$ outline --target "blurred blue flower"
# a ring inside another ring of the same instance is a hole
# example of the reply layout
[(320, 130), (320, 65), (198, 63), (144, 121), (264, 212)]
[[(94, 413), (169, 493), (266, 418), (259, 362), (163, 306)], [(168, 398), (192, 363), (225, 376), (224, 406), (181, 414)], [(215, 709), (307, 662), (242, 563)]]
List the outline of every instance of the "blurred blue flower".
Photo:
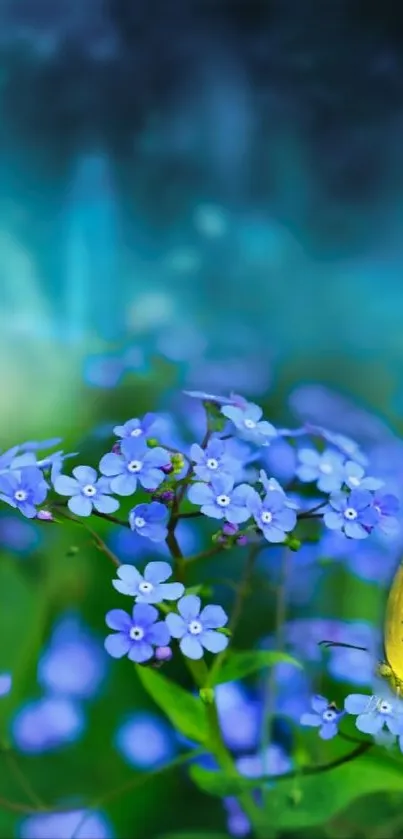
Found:
[(0, 674), (0, 697), (7, 695), (11, 691), (12, 685), (12, 677), (9, 673)]
[(120, 438), (136, 438), (143, 437), (146, 439), (155, 435), (159, 419), (157, 415), (153, 413), (146, 413), (142, 419), (134, 418), (127, 421), (122, 425), (118, 425), (113, 428), (113, 433)]
[(163, 719), (152, 713), (138, 713), (129, 717), (120, 725), (115, 734), (115, 746), (130, 765), (139, 769), (150, 770), (169, 762), (174, 757), (176, 750), (174, 732)]
[(154, 654), (154, 646), (167, 646), (171, 637), (166, 622), (158, 621), (159, 613), (155, 607), (145, 603), (137, 603), (133, 608), (131, 618), (125, 611), (118, 609), (110, 610), (106, 616), (106, 622), (108, 627), (118, 632), (108, 635), (105, 640), (105, 648), (110, 655), (115, 658), (120, 658), (126, 655), (134, 662), (141, 663), (150, 659)]
[(160, 502), (154, 501), (148, 504), (144, 503), (137, 505), (130, 511), (129, 520), (131, 530), (136, 532), (141, 536), (149, 539), (154, 542), (160, 542), (164, 541), (167, 535), (167, 523), (169, 515), (168, 509)]
[(106, 354), (87, 356), (84, 362), (83, 377), (85, 382), (90, 386), (102, 388), (115, 388), (121, 381), (125, 372), (125, 365), (120, 355)]
[(215, 690), (218, 715), (222, 734), (227, 747), (234, 751), (244, 751), (256, 748), (259, 740), (262, 714), (262, 705), (256, 696), (250, 696), (241, 683), (229, 682), (217, 685)]
[(63, 438), (57, 437), (53, 438), (50, 438), (43, 441), (29, 441), (19, 445), (19, 449), (23, 452), (28, 452), (41, 451), (45, 449), (52, 448), (57, 445), (61, 443)]
[(352, 461), (347, 461), (344, 465), (344, 483), (352, 490), (359, 488), (372, 491), (380, 489), (384, 485), (384, 481), (370, 476), (366, 476), (364, 468), (359, 464)]
[(362, 452), (357, 442), (342, 434), (336, 433), (320, 426), (319, 426), (308, 423), (305, 426), (307, 433), (322, 438), (339, 450), (344, 456), (360, 464), (365, 467), (368, 461), (367, 457)]
[(93, 810), (74, 810), (63, 813), (36, 814), (26, 818), (20, 822), (18, 833), (19, 839), (67, 839), (71, 839), (74, 835), (74, 839), (113, 839), (114, 834), (107, 819), (103, 814)]
[(211, 402), (215, 404), (224, 406), (231, 405), (241, 405), (246, 404), (246, 400), (245, 400), (240, 396), (233, 394), (230, 395), (230, 397), (226, 397), (218, 396), (213, 394), (200, 391), (188, 391), (184, 391), (186, 396), (208, 402)]
[[(159, 542), (152, 542), (148, 539), (144, 539), (139, 532), (130, 530), (126, 528), (116, 528), (109, 535), (108, 543), (113, 551), (120, 557), (127, 562), (133, 561), (138, 561), (139, 557), (150, 555), (155, 556), (156, 553), (162, 556), (170, 557), (170, 553), (165, 541)], [(176, 535), (183, 554), (189, 556), (200, 548), (200, 536), (194, 524), (184, 519), (178, 522), (176, 530)]]
[(22, 556), (31, 554), (37, 547), (40, 541), (40, 536), (39, 529), (32, 523), (20, 518), (16, 513), (11, 515), (4, 515), (0, 516), (0, 543), (3, 548), (10, 550), (14, 553)]
[(358, 730), (366, 734), (377, 735), (386, 727), (392, 735), (401, 735), (403, 732), (403, 703), (401, 699), (385, 693), (385, 696), (374, 695), (370, 696), (361, 694), (351, 694), (346, 697), (344, 706), (347, 713), (357, 717), (355, 723)]
[(225, 797), (223, 800), (223, 805), (227, 813), (227, 827), (228, 831), (232, 836), (241, 838), (248, 835), (251, 831), (251, 825), (248, 818), (243, 811), (238, 801), (235, 797)]
[(266, 421), (261, 419), (263, 412), (259, 405), (245, 402), (243, 406), (224, 405), (221, 409), (221, 413), (226, 417), (232, 421), (235, 427), (242, 437), (244, 439), (261, 446), (269, 445), (272, 440), (277, 437), (277, 432), (273, 425)]
[(133, 565), (121, 565), (117, 570), (117, 574), (120, 579), (112, 581), (114, 588), (121, 593), (132, 596), (139, 602), (155, 604), (160, 603), (164, 600), (177, 600), (184, 594), (184, 587), (182, 583), (168, 583), (164, 582), (172, 575), (172, 567), (166, 562), (150, 562), (146, 566), (142, 576)]
[(337, 452), (331, 449), (326, 449), (322, 454), (311, 448), (306, 448), (298, 450), (298, 457), (301, 465), (297, 467), (296, 474), (300, 481), (305, 482), (316, 482), (318, 489), (326, 493), (329, 493), (340, 489), (342, 485), (344, 476), (344, 458)]
[(102, 644), (98, 638), (91, 632), (84, 627), (79, 619), (68, 617), (60, 620), (56, 625), (51, 637), (50, 642), (40, 658), (38, 666), (38, 681), (43, 688), (53, 694), (61, 694), (74, 698), (88, 699), (96, 694), (106, 674), (107, 665)]
[(70, 510), (75, 514), (80, 516), (87, 517), (91, 515), (93, 507), (100, 513), (112, 513), (119, 508), (119, 503), (117, 499), (111, 497), (110, 493), (111, 491), (109, 483), (105, 478), (98, 478), (96, 470), (88, 466), (78, 466), (73, 469), (74, 478), (63, 475), (57, 476), (54, 485), (55, 491), (59, 494), (65, 496), (70, 496), (67, 504)]
[(136, 490), (138, 482), (146, 489), (156, 489), (164, 479), (164, 475), (160, 468), (170, 463), (169, 454), (163, 449), (159, 447), (150, 450), (143, 438), (128, 437), (122, 440), (120, 447), (121, 454), (107, 453), (101, 459), (99, 466), (101, 473), (111, 479), (110, 481), (111, 491), (119, 495), (126, 496), (132, 495)]
[(239, 773), (249, 778), (257, 778), (263, 775), (271, 775), (275, 776), (287, 773), (291, 768), (292, 764), (290, 758), (282, 747), (277, 744), (272, 744), (262, 753), (258, 753), (239, 757), (236, 761), (236, 765)]
[(37, 513), (36, 505), (40, 504), (45, 500), (47, 493), (48, 485), (44, 479), (41, 470), (32, 466), (20, 470), (10, 471), (6, 474), (0, 475), (0, 499), (18, 510), (27, 518), (34, 518)]
[(253, 516), (257, 526), (262, 532), (264, 537), (268, 542), (275, 543), (280, 543), (284, 541), (286, 533), (291, 531), (295, 527), (297, 519), (295, 511), (288, 506), (286, 498), (284, 494), (275, 490), (271, 490), (262, 501), (257, 492), (253, 492), (248, 495), (247, 501), (248, 507)]
[(348, 538), (357, 539), (363, 539), (368, 537), (371, 530), (379, 521), (379, 515), (373, 506), (373, 497), (368, 490), (352, 490), (349, 495), (341, 492), (332, 494), (329, 499), (329, 506), (324, 513), (324, 522), (327, 527), (332, 530), (342, 530)]
[(85, 727), (85, 719), (83, 710), (77, 703), (66, 697), (46, 697), (29, 702), (16, 713), (12, 723), (12, 734), (15, 745), (21, 752), (36, 754), (53, 750), (77, 740), (83, 732)]
[(211, 478), (223, 474), (228, 474), (232, 476), (238, 472), (239, 468), (237, 461), (229, 456), (228, 449), (225, 442), (216, 438), (212, 438), (209, 442), (206, 449), (202, 449), (199, 445), (195, 444), (191, 445), (190, 454), (191, 458), (194, 464), (194, 473), (199, 480), (209, 482)]
[(0, 474), (5, 471), (9, 469), (13, 460), (17, 454), (21, 447), (17, 445), (4, 452), (0, 455)]
[(248, 484), (242, 484), (234, 488), (234, 479), (229, 475), (223, 474), (210, 479), (210, 485), (199, 483), (192, 484), (188, 491), (188, 499), (194, 504), (200, 506), (202, 514), (215, 519), (225, 519), (229, 522), (235, 524), (244, 522), (251, 516), (247, 504), (247, 499), (254, 491)]
[(325, 697), (318, 695), (311, 697), (311, 706), (314, 713), (303, 713), (300, 719), (300, 725), (319, 728), (319, 735), (322, 739), (327, 740), (332, 739), (338, 732), (338, 725), (346, 712), (339, 711), (333, 703), (329, 703)]
[(388, 536), (396, 534), (400, 529), (400, 525), (397, 516), (400, 510), (400, 505), (399, 500), (395, 495), (388, 493), (375, 493), (373, 500), (373, 505), (379, 516), (378, 523), (378, 528)]
[(228, 618), (221, 606), (215, 605), (208, 605), (201, 611), (201, 603), (200, 598), (194, 595), (187, 595), (177, 602), (179, 615), (172, 612), (167, 615), (166, 623), (173, 638), (181, 639), (179, 645), (182, 652), (186, 657), (196, 660), (202, 658), (204, 653), (203, 648), (213, 653), (218, 653), (224, 650), (228, 644), (228, 637), (222, 633), (214, 631), (226, 625)]

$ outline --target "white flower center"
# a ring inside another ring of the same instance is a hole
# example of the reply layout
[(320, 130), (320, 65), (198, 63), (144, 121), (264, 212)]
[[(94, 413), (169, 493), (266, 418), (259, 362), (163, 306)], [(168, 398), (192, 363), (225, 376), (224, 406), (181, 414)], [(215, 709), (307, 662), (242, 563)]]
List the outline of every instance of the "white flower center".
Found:
[(218, 461), (214, 458), (209, 458), (207, 461), (207, 467), (212, 470), (216, 470), (218, 467)]
[(94, 496), (96, 493), (96, 488), (92, 485), (89, 484), (84, 486), (82, 491), (85, 496), (90, 497)]
[(144, 635), (144, 631), (141, 627), (137, 626), (132, 626), (129, 633), (130, 637), (133, 641), (140, 641), (143, 639)]
[(357, 487), (359, 486), (361, 482), (359, 478), (355, 476), (351, 476), (350, 478), (349, 476), (349, 481), (352, 486)]
[(325, 462), (320, 465), (320, 470), (323, 474), (328, 475), (332, 473), (333, 472), (333, 468), (329, 463)]
[(261, 515), (261, 519), (264, 524), (269, 524), (272, 522), (273, 516), (271, 512), (269, 511), (263, 511)]
[(354, 520), (356, 519), (358, 515), (357, 511), (353, 508), (346, 508), (345, 512), (344, 513), (344, 517), (349, 520)]
[(246, 428), (250, 429), (254, 429), (256, 426), (256, 422), (249, 418), (245, 418), (247, 419), (244, 419), (244, 424)]
[(152, 592), (154, 587), (151, 583), (146, 581), (142, 581), (139, 585), (138, 588), (140, 592), (144, 594), (148, 594)]
[(194, 620), (189, 623), (188, 628), (189, 632), (193, 635), (197, 635), (201, 633), (203, 630), (202, 624), (198, 620)]
[(135, 527), (140, 529), (144, 527), (146, 523), (144, 519), (145, 518), (139, 517), (141, 516), (136, 516), (134, 519), (134, 523)]
[(337, 712), (331, 709), (326, 709), (328, 710), (325, 710), (322, 716), (324, 721), (329, 722), (333, 721), (337, 716)]
[(378, 711), (382, 714), (390, 714), (392, 710), (392, 705), (388, 702), (385, 700), (381, 700), (378, 705)]
[(14, 495), (15, 500), (18, 501), (22, 502), (26, 500), (27, 496), (27, 493), (23, 490), (17, 490)]
[(223, 495), (219, 495), (216, 499), (217, 504), (221, 507), (225, 507), (229, 505), (230, 503), (230, 497), (226, 495), (222, 494)]
[(130, 436), (133, 437), (139, 437), (143, 432), (141, 428), (140, 427), (136, 427), (138, 428), (134, 428), (130, 433)]
[(141, 470), (142, 466), (142, 462), (137, 460), (134, 460), (129, 462), (127, 467), (129, 472), (133, 473), (137, 473)]

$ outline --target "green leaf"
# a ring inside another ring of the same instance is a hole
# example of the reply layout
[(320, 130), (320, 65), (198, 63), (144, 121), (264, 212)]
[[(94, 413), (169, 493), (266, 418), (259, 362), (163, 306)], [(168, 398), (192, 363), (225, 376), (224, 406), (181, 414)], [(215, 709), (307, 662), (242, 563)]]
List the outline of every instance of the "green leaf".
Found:
[(18, 562), (3, 557), (0, 566), (0, 589), (2, 593), (0, 613), (0, 659), (2, 672), (10, 672), (12, 676), (12, 688), (10, 694), (0, 699), (0, 742), (4, 744), (7, 740), (7, 722), (11, 714), (24, 697), (27, 684), (35, 671), (38, 652), (42, 644), (47, 614), (48, 597), (45, 588), (40, 590), (28, 579)]
[(302, 665), (295, 659), (286, 653), (273, 651), (260, 651), (229, 651), (214, 681), (215, 684), (232, 681), (236, 681), (263, 669), (283, 662), (291, 664), (300, 669)]
[(205, 707), (200, 698), (195, 696), (169, 680), (158, 672), (148, 667), (136, 665), (136, 671), (143, 686), (156, 703), (164, 712), (176, 728), (192, 741), (203, 744), (207, 741), (208, 734)]
[[(269, 790), (264, 813), (264, 823), (278, 831), (297, 830), (316, 826), (325, 823), (344, 810), (354, 801), (363, 797), (381, 792), (403, 792), (403, 774), (401, 761), (387, 756), (368, 754), (332, 769), (305, 776), (300, 774), (292, 778), (273, 780), (273, 789)], [(257, 789), (262, 788), (262, 783), (241, 777), (232, 778), (221, 772), (212, 772), (195, 765), (190, 768), (190, 774), (195, 783), (205, 792), (221, 797), (238, 794), (253, 787)]]

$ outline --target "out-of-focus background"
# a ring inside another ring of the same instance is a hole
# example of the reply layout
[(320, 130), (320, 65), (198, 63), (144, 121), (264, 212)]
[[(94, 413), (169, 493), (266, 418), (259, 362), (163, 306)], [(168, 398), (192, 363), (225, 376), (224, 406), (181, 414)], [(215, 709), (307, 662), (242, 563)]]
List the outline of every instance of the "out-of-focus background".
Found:
[[(23, 440), (62, 435), (65, 450), (82, 452), (81, 462), (95, 463), (109, 447), (112, 425), (151, 410), (177, 410), (186, 440), (199, 433), (200, 423), (177, 393), (189, 387), (227, 393), (232, 389), (264, 405), (269, 419), (280, 422), (318, 421), (361, 440), (381, 462), (386, 449), (393, 454), (393, 481), (398, 485), (403, 469), (402, 453), (395, 435), (403, 429), (403, 278), (403, 12), (393, 0), (330, 0), (236, 0), (2, 0), (0, 15), (0, 429), (2, 449)], [(11, 655), (9, 634), (0, 641), (0, 671), (17, 663), (23, 675), (17, 725), (20, 750), (32, 758), (41, 796), (67, 804), (81, 793), (88, 804), (108, 789), (110, 778), (122, 780), (174, 755), (181, 746), (123, 664), (107, 661), (102, 647), (105, 611), (116, 603), (106, 559), (72, 527), (56, 533), (23, 521), (6, 510), (0, 518), (2, 592), (8, 591), (7, 632), (26, 641), (26, 620), (32, 621), (32, 648)], [(107, 810), (110, 827), (97, 823), (75, 838), (160, 836), (164, 831), (201, 826), (224, 830), (221, 806), (172, 776), (158, 780)], [(377, 614), (366, 560), (358, 596), (351, 597), (346, 617), (368, 619)], [(0, 815), (0, 834), (44, 838), (45, 827), (21, 827), (18, 816)], [(275, 458), (278, 475), (286, 480), (290, 454), (286, 448)], [(132, 547), (115, 534), (116, 553), (130, 562)], [(190, 529), (182, 535), (190, 550), (198, 549), (200, 535)], [(318, 616), (340, 617), (328, 591), (327, 611), (320, 605)], [(311, 603), (311, 593), (296, 581), (299, 606)], [(250, 638), (273, 627), (263, 622)], [(16, 792), (4, 769), (0, 778)]]

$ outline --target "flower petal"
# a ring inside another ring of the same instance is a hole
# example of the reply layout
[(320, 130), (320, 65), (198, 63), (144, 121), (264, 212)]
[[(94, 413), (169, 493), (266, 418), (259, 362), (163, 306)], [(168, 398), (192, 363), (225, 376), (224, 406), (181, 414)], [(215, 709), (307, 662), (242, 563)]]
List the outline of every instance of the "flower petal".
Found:
[(112, 629), (120, 631), (129, 631), (132, 624), (131, 618), (128, 613), (121, 609), (112, 609), (107, 613), (105, 618), (107, 626)]
[(385, 719), (383, 715), (375, 711), (372, 711), (358, 715), (356, 721), (356, 728), (363, 733), (375, 735), (380, 732), (383, 727)]
[(154, 651), (152, 645), (144, 641), (133, 642), (128, 655), (128, 658), (136, 663), (141, 663), (146, 661), (153, 657)]
[(190, 621), (198, 617), (200, 612), (201, 605), (201, 601), (199, 597), (195, 595), (187, 595), (178, 602), (178, 610), (180, 614), (186, 621)]
[(328, 700), (324, 697), (320, 695), (313, 695), (311, 702), (311, 706), (315, 713), (321, 714), (327, 709), (329, 704)]
[(115, 658), (121, 658), (128, 653), (131, 645), (131, 642), (127, 634), (120, 633), (111, 634), (106, 637), (104, 644), (105, 648), (110, 655)]
[(69, 509), (76, 515), (84, 517), (89, 517), (92, 512), (93, 505), (91, 500), (81, 494), (75, 495), (70, 498), (67, 503)]
[(147, 631), (146, 640), (151, 643), (157, 646), (164, 646), (168, 645), (171, 638), (168, 626), (164, 621), (158, 621)]
[(107, 514), (115, 512), (119, 507), (119, 501), (111, 496), (102, 494), (93, 498), (93, 505), (98, 512)]
[(203, 658), (203, 648), (200, 642), (193, 636), (187, 633), (180, 641), (179, 645), (182, 652), (185, 656), (191, 659), (196, 660)]
[(100, 472), (104, 475), (110, 477), (115, 476), (121, 473), (124, 467), (124, 465), (122, 457), (114, 453), (108, 453), (102, 457), (99, 466)]
[(300, 724), (304, 726), (315, 727), (319, 727), (322, 723), (322, 717), (317, 714), (307, 713), (303, 713), (300, 719)]
[(131, 475), (127, 473), (122, 473), (117, 476), (112, 478), (110, 482), (110, 486), (112, 491), (118, 495), (125, 496), (129, 496), (135, 493), (137, 486), (138, 479), (136, 475)]
[(370, 707), (371, 697), (370, 695), (356, 694), (351, 694), (346, 697), (344, 704), (344, 707), (347, 713), (354, 715), (362, 714), (368, 711), (369, 707)]
[(68, 496), (76, 495), (80, 493), (80, 486), (77, 480), (68, 476), (63, 475), (59, 475), (56, 479), (54, 483), (54, 487), (56, 492), (61, 495)]
[(136, 603), (133, 608), (132, 612), (132, 616), (133, 622), (144, 628), (151, 626), (157, 619), (159, 615), (158, 610), (153, 606), (149, 604), (141, 603)]
[(222, 633), (211, 630), (207, 630), (199, 636), (201, 644), (210, 652), (214, 653), (218, 653), (223, 651), (227, 647), (229, 642), (229, 638)]
[(186, 623), (181, 616), (175, 613), (169, 613), (166, 617), (165, 621), (168, 627), (170, 633), (172, 637), (177, 639), (182, 638), (187, 631), (187, 627)]
[(89, 466), (85, 466), (81, 465), (74, 468), (72, 472), (74, 476), (82, 485), (89, 484), (94, 484), (97, 480), (98, 476), (96, 470)]
[(172, 574), (172, 568), (170, 564), (166, 562), (160, 561), (154, 561), (147, 564), (144, 571), (144, 579), (148, 582), (155, 584), (161, 583), (166, 581)]
[(336, 722), (325, 722), (319, 730), (319, 736), (324, 740), (328, 740), (332, 739), (336, 736), (338, 732), (338, 728)]
[(228, 621), (228, 617), (222, 607), (218, 605), (208, 605), (200, 612), (200, 620), (204, 629), (216, 629), (225, 626)]
[(180, 599), (185, 591), (183, 583), (168, 583), (166, 584), (161, 584), (159, 587), (160, 592), (163, 600), (174, 601)]

